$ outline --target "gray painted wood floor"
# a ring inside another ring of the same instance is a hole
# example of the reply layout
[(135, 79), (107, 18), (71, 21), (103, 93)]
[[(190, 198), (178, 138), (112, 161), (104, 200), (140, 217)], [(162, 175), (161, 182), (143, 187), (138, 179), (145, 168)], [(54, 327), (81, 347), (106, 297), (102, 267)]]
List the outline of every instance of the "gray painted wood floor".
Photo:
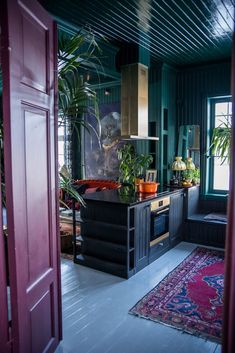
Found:
[(69, 260), (62, 259), (62, 285), (63, 307), (63, 340), (55, 353), (179, 353), (221, 353), (221, 346), (214, 343), (182, 332), (173, 328), (128, 314), (128, 310), (172, 270), (194, 249), (196, 245), (183, 242), (128, 280), (124, 279), (78, 265)]

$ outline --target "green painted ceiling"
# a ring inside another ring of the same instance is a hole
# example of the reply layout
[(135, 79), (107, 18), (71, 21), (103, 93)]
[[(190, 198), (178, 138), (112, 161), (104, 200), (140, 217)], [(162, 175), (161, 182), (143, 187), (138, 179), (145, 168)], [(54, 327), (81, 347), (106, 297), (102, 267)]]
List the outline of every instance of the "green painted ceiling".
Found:
[(121, 0), (117, 1), (113, 0), (46, 0), (41, 0), (42, 5), (51, 13), (59, 19), (80, 27), (89, 27), (93, 30), (105, 36), (112, 42), (119, 45), (123, 42), (132, 43), (136, 43), (150, 51), (152, 59), (174, 65), (181, 66), (213, 61), (222, 60), (231, 56), (232, 35), (234, 23), (234, 16), (235, 0)]

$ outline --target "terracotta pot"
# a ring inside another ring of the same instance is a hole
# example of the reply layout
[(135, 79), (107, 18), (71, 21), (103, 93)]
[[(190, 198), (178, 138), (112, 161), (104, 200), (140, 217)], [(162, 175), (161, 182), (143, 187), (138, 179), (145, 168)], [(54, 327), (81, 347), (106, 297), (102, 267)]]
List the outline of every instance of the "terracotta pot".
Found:
[(144, 182), (140, 183), (138, 187), (139, 187), (139, 192), (144, 193), (156, 193), (157, 191), (158, 185), (160, 185), (159, 183), (153, 182)]

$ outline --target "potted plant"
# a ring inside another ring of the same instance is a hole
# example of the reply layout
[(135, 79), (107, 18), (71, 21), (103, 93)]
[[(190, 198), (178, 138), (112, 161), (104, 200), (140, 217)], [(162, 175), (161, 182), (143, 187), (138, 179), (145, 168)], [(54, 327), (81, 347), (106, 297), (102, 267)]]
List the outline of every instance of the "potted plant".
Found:
[[(77, 34), (70, 36), (63, 32), (59, 32), (58, 51), (58, 101), (59, 105), (58, 118), (58, 126), (65, 126), (72, 145), (72, 154), (76, 151), (81, 150), (81, 137), (84, 128), (89, 133), (92, 139), (92, 135), (96, 136), (100, 145), (101, 127), (99, 117), (98, 99), (95, 90), (91, 89), (89, 84), (81, 73), (85, 71), (85, 75), (88, 66), (95, 73), (97, 65), (101, 66), (99, 58), (101, 51), (94, 35), (91, 31), (80, 30)], [(72, 164), (72, 174), (82, 178), (83, 175), (83, 169), (82, 165), (78, 165)], [(96, 119), (97, 124), (97, 129), (85, 118), (88, 114)]]
[(59, 172), (59, 184), (60, 190), (59, 201), (60, 205), (66, 208), (70, 208), (66, 202), (66, 201), (70, 200), (74, 200), (74, 201), (79, 203), (85, 207), (86, 206), (84, 201), (82, 197), (75, 188), (74, 185), (74, 180), (72, 179), (65, 166), (63, 166)]
[(221, 164), (223, 164), (226, 160), (230, 161), (231, 143), (231, 135), (232, 131), (231, 126), (231, 121), (228, 117), (225, 122), (224, 120), (219, 126), (214, 128), (213, 131), (212, 135), (211, 144), (209, 148), (214, 156), (217, 156), (221, 158)]
[(59, 126), (68, 123), (72, 124), (72, 128), (76, 129), (76, 124), (82, 125), (89, 131), (94, 130), (90, 124), (85, 120), (84, 115), (85, 113), (93, 114), (99, 124), (99, 117), (98, 100), (95, 91), (90, 88), (88, 83), (84, 80), (80, 70), (82, 67), (91, 66), (95, 69), (97, 63), (99, 63), (99, 59), (97, 55), (101, 53), (100, 49), (93, 33), (81, 30), (73, 36), (69, 36), (61, 31), (59, 36), (58, 47), (58, 86), (59, 108)]
[(200, 168), (197, 168), (197, 167), (193, 170), (193, 174), (192, 181), (193, 185), (197, 185), (200, 184)]
[(182, 185), (184, 186), (188, 186), (192, 185), (193, 174), (194, 170), (190, 169), (187, 169), (182, 172), (183, 174), (182, 173), (183, 177), (183, 180)]
[(122, 148), (118, 149), (117, 153), (118, 155), (118, 159), (120, 162), (119, 167), (119, 171), (120, 175), (119, 177), (120, 183), (121, 181), (123, 185), (132, 186), (134, 185), (136, 172), (135, 155), (135, 150), (133, 145), (129, 144), (125, 144)]
[(151, 155), (147, 155), (141, 154), (136, 156), (136, 164), (137, 170), (136, 177), (140, 179), (144, 179), (146, 171), (153, 161), (153, 157)]
[(119, 178), (123, 185), (128, 185), (134, 188), (135, 184), (136, 178), (143, 178), (145, 170), (147, 169), (152, 162), (153, 159), (151, 155), (137, 154), (135, 153), (135, 149), (133, 145), (131, 144), (125, 144), (123, 147), (118, 150), (118, 158), (120, 162), (119, 168), (120, 178)]

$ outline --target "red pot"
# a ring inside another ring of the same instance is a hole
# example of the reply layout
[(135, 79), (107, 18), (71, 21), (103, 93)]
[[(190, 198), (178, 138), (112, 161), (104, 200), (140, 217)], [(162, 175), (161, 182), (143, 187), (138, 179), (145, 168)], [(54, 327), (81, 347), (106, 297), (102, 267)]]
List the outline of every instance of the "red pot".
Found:
[(141, 182), (138, 187), (139, 187), (139, 192), (144, 193), (156, 193), (158, 188), (159, 183), (153, 182)]

